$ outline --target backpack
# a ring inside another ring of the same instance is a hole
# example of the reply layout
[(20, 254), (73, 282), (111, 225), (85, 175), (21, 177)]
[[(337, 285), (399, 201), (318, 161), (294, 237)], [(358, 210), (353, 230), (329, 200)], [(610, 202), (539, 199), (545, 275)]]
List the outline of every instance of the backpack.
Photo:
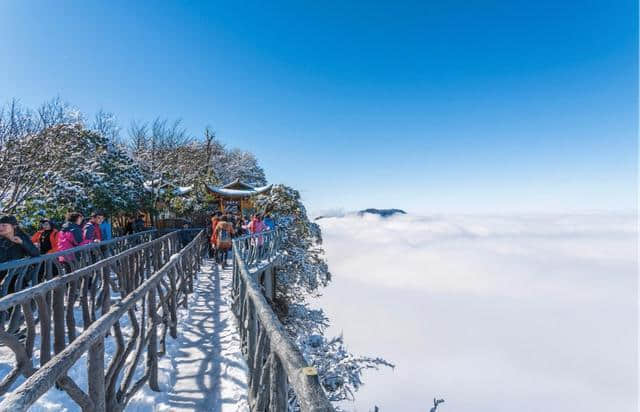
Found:
[(231, 241), (231, 237), (229, 233), (226, 229), (221, 229), (219, 233), (219, 234), (218, 238), (220, 242), (229, 242)]
[(223, 249), (227, 249), (231, 247), (231, 236), (229, 232), (226, 228), (222, 227), (221, 227), (218, 233), (218, 235), (216, 239), (217, 243), (217, 247)]

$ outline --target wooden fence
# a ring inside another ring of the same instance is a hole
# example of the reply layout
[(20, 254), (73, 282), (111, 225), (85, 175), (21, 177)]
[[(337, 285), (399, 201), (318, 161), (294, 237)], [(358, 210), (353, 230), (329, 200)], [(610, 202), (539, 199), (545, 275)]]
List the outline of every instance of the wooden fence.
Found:
[[(81, 246), (64, 251), (48, 254), (33, 258), (16, 260), (0, 264), (0, 274), (2, 278), (0, 285), (0, 297), (7, 295), (11, 287), (11, 292), (18, 291), (35, 285), (45, 280), (51, 279), (59, 274), (76, 270), (123, 251), (133, 246), (147, 242), (157, 237), (158, 233), (155, 229), (137, 233), (127, 236), (119, 237), (106, 241)], [(60, 260), (67, 261), (64, 265)]]
[[(187, 307), (187, 295), (193, 291), (193, 281), (207, 248), (207, 239), (203, 231), (197, 231), (197, 235), (183, 249), (185, 238), (175, 231), (154, 240), (134, 246), (117, 254), (70, 273), (0, 298), (0, 312), (21, 318), (26, 326), (25, 336), (19, 336), (6, 330), (2, 322), (0, 333), (0, 345), (10, 348), (16, 358), (16, 365), (0, 382), (0, 394), (7, 394), (0, 406), (0, 411), (24, 411), (54, 385), (63, 390), (86, 412), (122, 411), (135, 393), (148, 383), (152, 390), (159, 391), (157, 371), (158, 357), (165, 353), (165, 340), (167, 333), (177, 338), (177, 308), (181, 305)], [(89, 364), (86, 370), (88, 386), (87, 393), (66, 373), (85, 353)], [(115, 342), (116, 351), (105, 369), (105, 339)], [(39, 342), (39, 368), (33, 365), (35, 342)], [(28, 378), (12, 392), (7, 393), (20, 375)], [(143, 376), (137, 378), (136, 371), (144, 356), (146, 360)], [(81, 319), (82, 327), (78, 335), (77, 318)]]
[(302, 412), (323, 412), (334, 411), (319, 381), (316, 369), (308, 365), (299, 350), (289, 338), (283, 326), (270, 306), (275, 296), (276, 271), (280, 257), (278, 249), (280, 236), (276, 230), (234, 239), (233, 303), (232, 308), (238, 320), (242, 345), (249, 369), (249, 392), (248, 397), (251, 410), (262, 412), (266, 411), (281, 412), (288, 410), (288, 400), (289, 387), (293, 390), (297, 402)]

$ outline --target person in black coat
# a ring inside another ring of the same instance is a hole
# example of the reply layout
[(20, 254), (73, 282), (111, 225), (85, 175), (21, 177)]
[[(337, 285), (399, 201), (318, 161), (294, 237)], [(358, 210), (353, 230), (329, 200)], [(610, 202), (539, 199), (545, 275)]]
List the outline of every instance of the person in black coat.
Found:
[(183, 229), (179, 231), (178, 235), (183, 248), (187, 246), (193, 239), (193, 235), (188, 230), (190, 226), (189, 222), (184, 222), (182, 228)]
[(30, 238), (18, 227), (18, 222), (14, 216), (4, 216), (0, 218), (0, 263), (2, 263), (27, 257), (36, 257), (40, 255), (40, 252), (32, 242)]
[(144, 215), (139, 215), (135, 220), (133, 223), (133, 231), (137, 233), (137, 232), (141, 232), (145, 230), (145, 228)]
[[(28, 257), (36, 257), (40, 255), (39, 249), (33, 244), (31, 240), (18, 226), (18, 222), (14, 216), (2, 216), (0, 219), (0, 263), (3, 263)], [(17, 288), (16, 283), (17, 277), (13, 277), (10, 281), (7, 292), (12, 294)], [(2, 284), (8, 272), (4, 270), (0, 272), (0, 284)], [(20, 285), (20, 289), (24, 285)]]

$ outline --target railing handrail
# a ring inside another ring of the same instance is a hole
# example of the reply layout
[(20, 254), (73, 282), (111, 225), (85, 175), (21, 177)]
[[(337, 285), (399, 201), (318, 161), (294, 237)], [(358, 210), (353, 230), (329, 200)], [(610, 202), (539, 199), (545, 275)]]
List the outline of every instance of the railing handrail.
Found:
[(260, 231), (262, 232), (252, 233), (233, 238), (233, 241), (239, 241), (248, 239), (252, 238), (256, 238), (262, 235), (263, 236), (270, 234), (274, 234), (277, 233), (277, 229), (269, 229), (271, 230)]
[[(6, 396), (0, 404), (0, 410), (24, 411), (61, 379), (65, 379), (66, 372), (86, 353), (96, 349), (104, 352), (104, 345), (100, 346), (100, 341), (119, 320), (149, 293), (155, 293), (155, 288), (159, 288), (165, 276), (178, 269), (182, 263), (182, 258), (187, 256), (192, 249), (200, 247), (203, 242), (204, 231), (200, 231), (196, 237), (177, 253), (170, 256), (167, 262), (121, 300), (110, 304), (108, 311), (96, 319), (79, 335), (61, 351), (52, 357), (46, 364), (35, 371), (17, 388)], [(130, 254), (134, 254), (142, 248), (151, 248), (164, 241), (167, 237), (176, 236), (174, 231), (161, 237), (139, 245), (96, 263), (68, 274), (14, 294), (16, 298), (10, 295), (0, 299), (0, 307), (6, 307), (10, 301), (12, 306), (29, 301), (34, 295), (47, 293), (76, 280), (99, 267), (108, 267), (109, 263), (118, 261)], [(102, 397), (104, 402), (105, 380), (103, 359), (98, 358), (97, 370), (101, 375), (92, 381), (102, 385)], [(106, 405), (93, 405), (85, 394), (77, 397), (84, 402), (83, 410), (112, 410)], [(89, 396), (91, 397), (92, 378), (90, 374), (89, 379)], [(157, 323), (158, 318), (151, 323)], [(89, 373), (92, 367), (90, 362)], [(152, 329), (152, 334), (157, 333)]]
[[(300, 406), (303, 412), (329, 412), (334, 410), (319, 381), (316, 370), (307, 363), (301, 352), (291, 340), (271, 306), (265, 297), (257, 280), (255, 274), (272, 265), (274, 260), (270, 259), (255, 267), (252, 274), (243, 258), (240, 242), (247, 239), (258, 238), (266, 233), (272, 233), (277, 236), (279, 230), (271, 231), (252, 234), (234, 239), (234, 261), (238, 266), (238, 272), (246, 286), (246, 293), (254, 307), (255, 312), (265, 332), (270, 343), (270, 350), (274, 352), (279, 359)], [(259, 376), (252, 378), (259, 380)], [(249, 365), (250, 371), (253, 365)]]
[(14, 269), (21, 266), (34, 264), (49, 260), (55, 259), (61, 256), (66, 256), (78, 252), (95, 249), (110, 245), (119, 242), (149, 234), (158, 233), (158, 229), (151, 229), (125, 236), (113, 238), (109, 240), (97, 242), (92, 242), (92, 243), (53, 253), (50, 253), (34, 257), (19, 259), (3, 263), (0, 264), (0, 271)]
[(166, 238), (173, 235), (168, 232), (166, 235), (132, 247), (120, 253), (104, 259), (69, 273), (49, 280), (44, 281), (38, 284), (7, 295), (0, 298), (0, 311), (6, 310), (12, 307), (25, 302), (38, 295), (42, 295), (55, 289), (77, 280), (100, 267), (107, 265), (112, 261), (116, 261), (122, 258), (135, 253), (141, 249), (157, 243), (161, 243)]

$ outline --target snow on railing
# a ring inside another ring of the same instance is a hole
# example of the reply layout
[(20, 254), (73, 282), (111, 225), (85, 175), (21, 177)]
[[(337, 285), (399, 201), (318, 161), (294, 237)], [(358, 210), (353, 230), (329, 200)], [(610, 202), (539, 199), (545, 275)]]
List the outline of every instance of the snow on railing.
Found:
[[(187, 295), (193, 291), (193, 281), (207, 248), (207, 238), (202, 230), (182, 249), (187, 239), (177, 231), (135, 246), (116, 255), (70, 273), (0, 298), (0, 311), (24, 319), (26, 330), (23, 337), (5, 330), (0, 330), (0, 346), (8, 347), (16, 357), (15, 367), (0, 380), (0, 395), (7, 393), (0, 405), (0, 411), (25, 411), (54, 385), (68, 394), (70, 398), (86, 412), (122, 411), (135, 393), (147, 383), (153, 391), (160, 391), (157, 374), (158, 357), (164, 354), (166, 334), (177, 337), (177, 306), (187, 307)], [(105, 342), (115, 349), (105, 371)], [(79, 370), (74, 367), (83, 354), (87, 354), (88, 368)], [(27, 379), (14, 390), (9, 392), (21, 374)], [(83, 331), (76, 336), (76, 317), (81, 318)], [(33, 363), (35, 346), (39, 351), (39, 369)], [(77, 382), (70, 378), (72, 366), (74, 375), (81, 375)], [(141, 359), (146, 351), (146, 362), (142, 371)]]
[[(157, 237), (158, 232), (154, 229), (105, 241), (88, 244), (63, 251), (44, 255), (37, 257), (16, 260), (0, 264), (0, 273), (2, 277), (0, 284), (0, 297), (5, 296), (10, 292), (19, 291), (64, 273), (74, 271), (121, 252), (133, 246), (147, 242)], [(65, 265), (59, 260), (65, 260)], [(4, 322), (3, 318), (0, 323)]]
[(243, 352), (246, 358), (249, 370), (249, 405), (252, 411), (268, 411), (279, 412), (288, 410), (288, 400), (289, 387), (293, 390), (297, 402), (302, 412), (321, 412), (334, 411), (319, 381), (316, 369), (308, 365), (300, 351), (290, 339), (271, 306), (275, 297), (276, 273), (279, 258), (280, 232), (276, 230), (240, 237), (233, 240), (234, 257), (233, 278), (233, 310), (238, 320)]

